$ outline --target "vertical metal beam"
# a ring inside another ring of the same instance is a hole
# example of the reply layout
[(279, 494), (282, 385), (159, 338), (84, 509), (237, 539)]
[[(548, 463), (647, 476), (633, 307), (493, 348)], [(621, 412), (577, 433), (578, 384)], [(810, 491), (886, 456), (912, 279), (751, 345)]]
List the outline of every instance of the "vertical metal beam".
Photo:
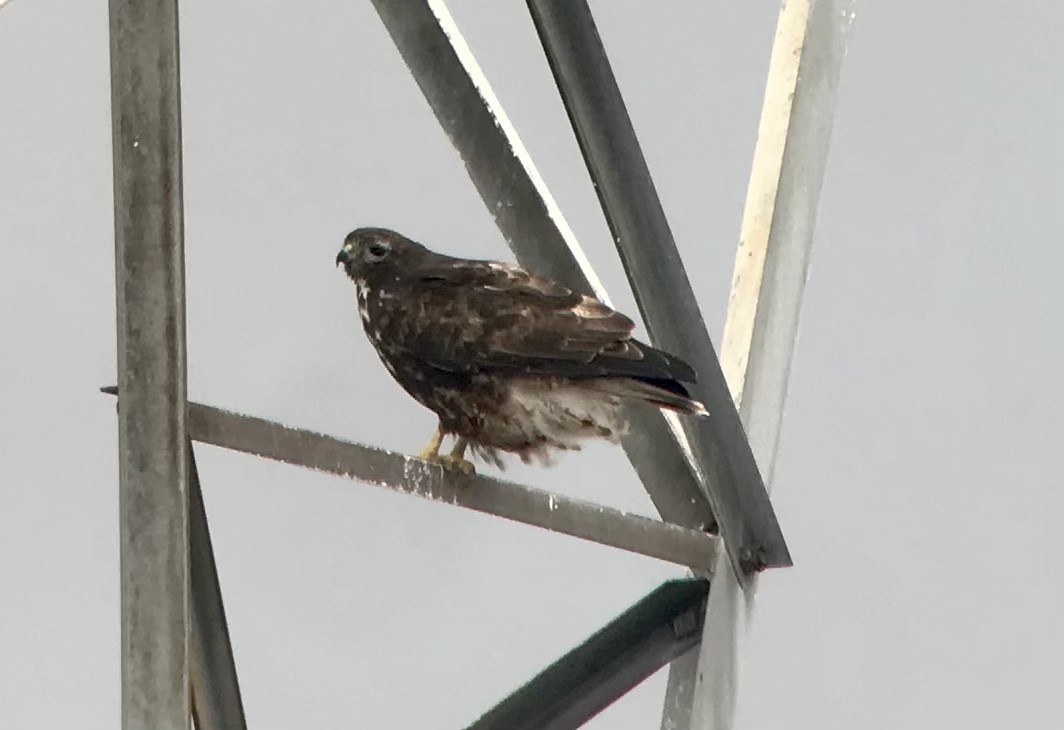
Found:
[(679, 419), (699, 469), (705, 475), (709, 499), (734, 568), (740, 573), (791, 564), (789, 553), (734, 405), (630, 119), (587, 3), (583, 0), (528, 0), (528, 5), (647, 328), (655, 344), (686, 359), (696, 370), (700, 379), (689, 390), (708, 407), (711, 419)]
[[(609, 301), (606, 293), (458, 29), (443, 0), (372, 0), (379, 16), (446, 134), (464, 161), (467, 172), (508, 243), (522, 265), (563, 282), (572, 289)], [(716, 523), (712, 510), (696, 475), (686, 442), (678, 439), (663, 415), (650, 409), (637, 409), (630, 414), (631, 432), (624, 442), (625, 451), (663, 519), (672, 523), (702, 529)]]
[[(771, 58), (758, 137), (746, 201), (720, 362), (767, 485), (771, 482), (817, 211), (826, 163), (841, 66), (854, 19), (854, 0), (787, 0), (781, 11)], [(737, 698), (739, 641), (753, 605), (756, 580), (744, 590), (730, 573), (719, 570), (710, 592), (708, 615), (713, 616), (704, 633), (700, 648), (672, 664), (661, 726), (667, 730), (723, 730), (733, 726)]]
[(122, 727), (128, 730), (188, 730), (190, 717), (187, 651), (189, 575), (183, 234), (177, 0), (110, 0), (110, 21), (116, 268), (119, 405), (119, 472), (121, 589)]
[(191, 629), (189, 643), (189, 657), (192, 704), (195, 725), (198, 730), (246, 730), (246, 723), (227, 623), (194, 452), (190, 442), (188, 448), (190, 521), (189, 525)]

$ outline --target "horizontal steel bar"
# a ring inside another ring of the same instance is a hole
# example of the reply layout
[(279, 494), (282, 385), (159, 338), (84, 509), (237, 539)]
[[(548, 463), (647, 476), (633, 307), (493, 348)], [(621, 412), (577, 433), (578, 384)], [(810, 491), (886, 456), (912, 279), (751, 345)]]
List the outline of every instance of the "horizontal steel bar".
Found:
[(190, 594), (191, 628), (189, 640), (189, 665), (194, 723), (197, 730), (246, 730), (247, 725), (240, 692), (230, 638), (194, 452), (189, 442), (189, 494)]
[[(447, 136), (464, 161), (468, 174), (511, 249), (523, 266), (559, 281), (577, 291), (610, 300), (467, 45), (442, 0), (372, 0), (376, 10)], [(662, 518), (668, 522), (702, 529), (716, 525), (711, 507), (691, 465), (691, 456), (661, 413), (648, 409), (638, 409), (629, 414), (631, 429), (622, 446)]]
[(723, 374), (621, 94), (587, 3), (583, 0), (528, 0), (528, 5), (624, 266), (654, 344), (689, 361), (700, 377), (690, 390), (710, 410), (710, 419), (680, 419), (701, 472), (705, 475), (709, 499), (729, 554), (738, 573), (791, 565), (791, 558)]
[(413, 457), (358, 444), (203, 405), (189, 403), (189, 434), (196, 441), (349, 477), (400, 491), (517, 521), (703, 571), (712, 568), (717, 553), (717, 539), (702, 532), (484, 476), (460, 477), (446, 474), (440, 466)]
[(665, 583), (642, 599), (580, 645), (569, 652), (472, 724), (468, 730), (567, 730), (579, 727), (659, 669), (697, 644), (703, 631), (709, 582), (703, 579), (677, 579)]
[[(714, 535), (482, 475), (465, 476), (448, 474), (438, 465), (414, 457), (341, 440), (321, 434), (196, 403), (188, 403), (188, 430), (191, 440), (359, 480), (405, 493), (478, 511), (684, 566), (708, 576), (719, 552), (719, 540)], [(101, 390), (114, 395), (117, 391), (113, 387)]]

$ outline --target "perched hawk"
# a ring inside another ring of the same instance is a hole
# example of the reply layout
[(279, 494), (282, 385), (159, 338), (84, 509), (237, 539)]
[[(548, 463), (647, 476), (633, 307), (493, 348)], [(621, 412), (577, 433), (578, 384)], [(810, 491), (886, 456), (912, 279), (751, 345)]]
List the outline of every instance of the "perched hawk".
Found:
[[(438, 254), (392, 230), (361, 227), (348, 235), (336, 259), (357, 286), (358, 307), (366, 333), (388, 371), (408, 393), (438, 416), (439, 426), (420, 457), (442, 463), (445, 468), (471, 473), (474, 465), (463, 457), (468, 446), (476, 456), (501, 466), (500, 452), (513, 452), (527, 463), (533, 456), (545, 461), (553, 449), (578, 449), (585, 438), (604, 438), (615, 442), (625, 433), (624, 403), (637, 401), (687, 414), (706, 415), (704, 406), (691, 398), (681, 381), (696, 382), (694, 370), (680, 359), (630, 338), (634, 322), (601, 302), (510, 264), (456, 258)], [(456, 436), (454, 451), (441, 457), (439, 451), (444, 435)]]

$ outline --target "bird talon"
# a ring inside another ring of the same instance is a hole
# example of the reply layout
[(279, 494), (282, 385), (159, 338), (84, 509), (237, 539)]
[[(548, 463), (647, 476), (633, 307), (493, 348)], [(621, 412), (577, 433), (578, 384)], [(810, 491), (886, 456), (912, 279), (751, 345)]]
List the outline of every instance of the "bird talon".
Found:
[(473, 463), (461, 457), (453, 455), (440, 456), (437, 461), (447, 472), (456, 473), (460, 473), (467, 476), (475, 474), (475, 468)]
[(464, 456), (468, 443), (467, 439), (460, 437), (456, 441), (454, 447), (450, 453), (445, 456), (440, 457), (439, 461), (446, 471), (463, 474), (467, 476), (472, 475), (475, 471), (474, 464), (470, 461), (465, 459)]
[(442, 429), (437, 428), (429, 442), (423, 450), (419, 454), (419, 458), (426, 461), (439, 461), (439, 450), (443, 437)]

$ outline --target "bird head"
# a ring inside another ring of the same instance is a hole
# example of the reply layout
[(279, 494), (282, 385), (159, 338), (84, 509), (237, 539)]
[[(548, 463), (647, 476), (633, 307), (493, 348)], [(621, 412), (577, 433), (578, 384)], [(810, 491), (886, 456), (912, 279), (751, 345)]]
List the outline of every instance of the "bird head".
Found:
[(348, 234), (342, 247), (336, 257), (336, 264), (343, 267), (350, 278), (360, 283), (376, 280), (387, 274), (395, 274), (419, 252), (426, 251), (421, 245), (392, 230), (381, 228), (359, 228)]

